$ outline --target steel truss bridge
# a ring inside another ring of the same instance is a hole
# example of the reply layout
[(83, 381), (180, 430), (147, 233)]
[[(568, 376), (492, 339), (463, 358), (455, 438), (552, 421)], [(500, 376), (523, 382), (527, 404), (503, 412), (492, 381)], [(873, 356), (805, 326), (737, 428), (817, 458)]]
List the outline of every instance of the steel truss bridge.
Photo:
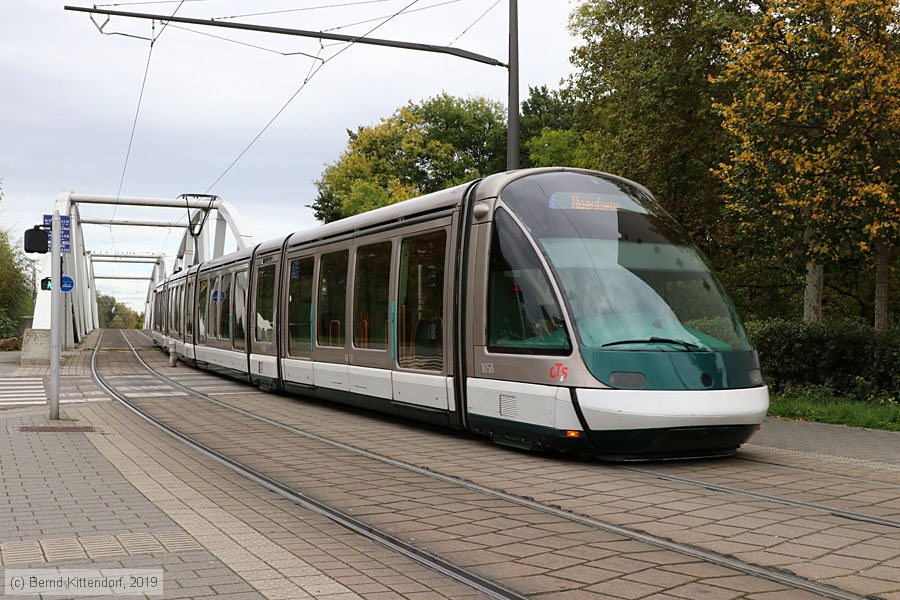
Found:
[[(70, 217), (70, 252), (62, 254), (62, 273), (76, 280), (73, 292), (64, 294), (61, 345), (62, 349), (71, 349), (100, 324), (96, 296), (96, 281), (102, 279), (132, 279), (148, 281), (144, 312), (145, 322), (149, 322), (152, 310), (151, 291), (169, 275), (164, 254), (90, 251), (83, 233), (83, 225), (103, 225), (113, 227), (145, 227), (180, 228), (184, 231), (171, 273), (223, 255), (228, 233), (233, 236), (239, 250), (253, 245), (252, 237), (246, 234), (240, 215), (231, 204), (217, 196), (201, 194), (185, 194), (176, 198), (131, 197), (103, 196), (65, 192), (57, 197), (53, 210)], [(84, 205), (96, 205), (142, 207), (149, 209), (172, 208), (186, 210), (186, 217), (179, 221), (82, 218), (80, 208)], [(26, 336), (24, 352), (28, 353), (28, 344), (37, 338), (50, 339), (51, 309), (50, 293), (39, 293), (35, 305), (31, 336)], [(98, 263), (144, 263), (152, 268), (147, 276), (116, 276), (96, 275), (93, 266)], [(47, 252), (42, 261), (42, 277), (51, 277), (51, 253)]]

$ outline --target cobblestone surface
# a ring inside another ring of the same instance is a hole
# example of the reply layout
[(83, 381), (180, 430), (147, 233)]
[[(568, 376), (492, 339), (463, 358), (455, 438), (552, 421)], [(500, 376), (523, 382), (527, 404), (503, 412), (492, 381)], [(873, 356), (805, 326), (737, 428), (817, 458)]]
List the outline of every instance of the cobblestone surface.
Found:
[[(725, 578), (734, 589), (742, 574), (723, 568), (710, 570), (710, 566), (693, 558), (607, 533), (529, 508), (351, 454), (208, 404), (199, 407), (195, 399), (172, 398), (164, 401), (153, 397), (139, 400), (140, 406), (187, 434), (274, 479), (339, 508), (376, 527), (382, 528), (445, 558), (530, 595), (577, 594), (598, 597), (639, 597), (667, 591), (662, 582), (675, 580), (717, 596), (727, 593), (715, 580)], [(142, 368), (122, 355), (104, 355), (104, 369), (124, 379), (127, 373), (139, 374)], [(753, 583), (729, 594), (739, 596), (789, 590), (780, 585), (750, 577)], [(142, 388), (152, 388), (155, 377), (126, 379), (136, 400)], [(679, 568), (677, 579), (670, 567)], [(202, 422), (192, 416), (203, 413)]]
[[(117, 403), (107, 402), (90, 377), (90, 352), (81, 351), (65, 358), (63, 412), (76, 425), (94, 425), (95, 433), (24, 433), (18, 426), (46, 424), (46, 408), (0, 411), (0, 569), (25, 567), (164, 568), (167, 598), (478, 598), (471, 589), (354, 534), (238, 476), (147, 425)], [(254, 468), (435, 553), (536, 598), (695, 598), (802, 599), (816, 596), (455, 486), (356, 456), (205, 403), (146, 375), (122, 343), (107, 335), (102, 356), (112, 364), (110, 383), (157, 414)], [(773, 566), (856, 593), (900, 600), (900, 529), (854, 522), (819, 511), (786, 506), (583, 460), (518, 452), (494, 446), (487, 440), (340, 406), (264, 393), (242, 383), (185, 367), (168, 368), (166, 355), (152, 348), (146, 337), (134, 331), (128, 336), (156, 368), (197, 390), (273, 420), (431, 469), (616, 524), (696, 545), (760, 565)], [(900, 436), (847, 428), (772, 421), (734, 459), (643, 465), (656, 473), (768, 493), (891, 518), (900, 516)], [(16, 369), (15, 376), (46, 376), (46, 366)]]
[[(0, 543), (0, 568), (134, 569), (163, 568), (165, 598), (212, 596), (216, 586), (229, 586), (236, 598), (263, 598), (245, 581), (225, 566), (128, 482), (115, 467), (101, 455), (83, 433), (21, 433), (17, 427), (24, 425), (47, 425), (46, 410), (39, 415), (31, 414), (17, 416), (5, 413), (0, 421)], [(204, 574), (215, 570), (216, 577), (211, 579)], [(83, 418), (78, 418), (79, 425), (87, 421)]]
[[(345, 408), (265, 394), (243, 385), (241, 394), (233, 393), (233, 383), (185, 367), (164, 371), (190, 387), (203, 384), (207, 393), (241, 408), (317, 434), (518, 495), (528, 496), (586, 515), (699, 546), (757, 564), (787, 569), (797, 574), (863, 594), (900, 598), (900, 578), (895, 577), (900, 566), (900, 529), (850, 521), (829, 514), (706, 489), (701, 486), (659, 480), (650, 475), (625, 472), (606, 465), (509, 451), (470, 437)], [(892, 463), (870, 460), (871, 468), (861, 472), (858, 458), (838, 456), (836, 461), (804, 461), (790, 453), (786, 462), (798, 468), (739, 460), (698, 461), (655, 467), (666, 472), (833, 506), (887, 516), (900, 515), (900, 483)], [(161, 369), (164, 354), (149, 351), (143, 355)], [(771, 462), (768, 447), (757, 444), (748, 457), (761, 454)], [(270, 466), (275, 473), (287, 475), (297, 468)], [(265, 458), (274, 464), (283, 450), (277, 448)], [(830, 442), (827, 450), (834, 453), (842, 444)], [(896, 436), (878, 442), (890, 447)], [(476, 530), (460, 530), (460, 535), (476, 535)], [(857, 480), (843, 479), (851, 469)], [(397, 498), (382, 497), (387, 505)], [(506, 535), (509, 531), (499, 527), (496, 531)]]

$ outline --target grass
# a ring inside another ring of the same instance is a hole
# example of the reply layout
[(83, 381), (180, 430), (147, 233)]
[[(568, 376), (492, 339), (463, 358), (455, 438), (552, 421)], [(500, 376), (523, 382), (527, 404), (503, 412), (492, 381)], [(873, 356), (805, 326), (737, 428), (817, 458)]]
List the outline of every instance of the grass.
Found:
[(811, 390), (788, 390), (782, 393), (772, 394), (770, 401), (769, 415), (800, 420), (844, 425), (892, 431), (900, 431), (900, 402), (886, 397), (869, 400), (857, 400), (838, 397), (825, 393), (815, 393)]

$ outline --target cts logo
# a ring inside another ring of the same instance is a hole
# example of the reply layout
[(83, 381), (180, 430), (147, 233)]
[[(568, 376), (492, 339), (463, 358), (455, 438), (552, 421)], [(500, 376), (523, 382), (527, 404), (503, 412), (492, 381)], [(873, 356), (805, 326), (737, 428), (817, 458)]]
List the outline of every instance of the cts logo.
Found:
[(549, 371), (549, 375), (551, 379), (559, 379), (559, 381), (564, 381), (568, 376), (568, 368), (561, 363), (557, 362)]

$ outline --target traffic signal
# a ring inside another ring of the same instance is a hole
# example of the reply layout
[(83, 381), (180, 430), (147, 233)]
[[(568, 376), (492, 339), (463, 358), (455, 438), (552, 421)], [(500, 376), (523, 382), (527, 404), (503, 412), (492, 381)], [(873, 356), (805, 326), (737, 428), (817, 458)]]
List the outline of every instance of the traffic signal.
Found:
[(25, 231), (24, 242), (24, 248), (26, 253), (47, 253), (49, 249), (49, 240), (46, 231), (39, 226), (34, 226), (34, 228)]
[(49, 276), (41, 279), (40, 285), (40, 289), (46, 291), (50, 291), (52, 288), (52, 280)]

